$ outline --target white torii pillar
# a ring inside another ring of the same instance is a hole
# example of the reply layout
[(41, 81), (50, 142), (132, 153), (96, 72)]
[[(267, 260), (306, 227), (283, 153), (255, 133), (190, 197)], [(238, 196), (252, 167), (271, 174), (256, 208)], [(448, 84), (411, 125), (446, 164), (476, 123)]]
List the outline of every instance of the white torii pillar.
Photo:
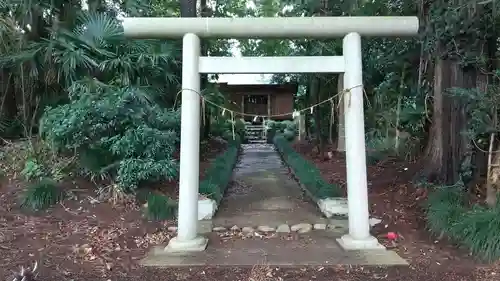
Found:
[[(337, 240), (344, 249), (353, 250), (383, 248), (369, 232), (369, 208), (367, 186), (363, 101), (362, 72), (361, 36), (413, 36), (418, 34), (419, 22), (417, 17), (290, 17), (272, 18), (125, 18), (123, 24), (125, 36), (132, 38), (162, 39), (183, 37), (182, 99), (181, 122), (180, 184), (178, 221), (178, 235), (169, 242), (165, 250), (173, 252), (201, 251), (205, 249), (208, 241), (197, 234), (197, 219), (199, 181), (200, 105), (200, 73), (331, 73), (344, 73), (344, 89), (351, 89), (344, 99), (345, 105), (346, 166), (347, 176), (349, 232)], [(328, 38), (344, 36), (343, 45), (343, 56), (329, 57), (247, 57), (239, 58), (217, 57), (200, 57), (200, 37), (209, 38)]]

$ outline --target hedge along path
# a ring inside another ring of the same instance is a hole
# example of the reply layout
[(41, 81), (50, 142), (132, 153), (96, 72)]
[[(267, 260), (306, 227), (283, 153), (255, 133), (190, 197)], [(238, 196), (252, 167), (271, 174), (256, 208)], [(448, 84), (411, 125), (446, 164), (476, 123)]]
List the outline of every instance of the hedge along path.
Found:
[(200, 184), (199, 189), (199, 193), (213, 200), (219, 205), (223, 197), (225, 191), (232, 177), (234, 167), (238, 158), (238, 154), (241, 143), (240, 137), (236, 139), (228, 143), (228, 147), (226, 151), (216, 158), (206, 173), (205, 179)]
[(307, 194), (309, 196), (315, 201), (323, 199), (342, 196), (342, 192), (339, 186), (335, 184), (331, 184), (325, 181), (321, 175), (320, 171), (316, 167), (315, 165), (306, 159), (292, 148), (289, 142), (282, 136), (278, 135), (273, 140), (273, 142), (283, 158), (284, 162), (286, 162), (290, 169), (293, 176), (299, 181), (301, 186)]

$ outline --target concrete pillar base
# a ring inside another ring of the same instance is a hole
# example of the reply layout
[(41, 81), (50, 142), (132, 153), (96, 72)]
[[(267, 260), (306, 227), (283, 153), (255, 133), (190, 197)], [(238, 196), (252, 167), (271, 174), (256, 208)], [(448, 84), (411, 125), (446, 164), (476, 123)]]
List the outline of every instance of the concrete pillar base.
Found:
[(208, 242), (207, 238), (202, 236), (198, 236), (191, 240), (179, 241), (177, 237), (172, 238), (167, 245), (164, 250), (168, 253), (194, 252), (201, 252), (205, 250), (207, 246)]
[(347, 234), (338, 239), (337, 240), (337, 241), (343, 249), (348, 251), (351, 250), (383, 250), (387, 249), (384, 246), (380, 244), (376, 238), (372, 236), (367, 237), (367, 238), (362, 240), (354, 239), (349, 234)]

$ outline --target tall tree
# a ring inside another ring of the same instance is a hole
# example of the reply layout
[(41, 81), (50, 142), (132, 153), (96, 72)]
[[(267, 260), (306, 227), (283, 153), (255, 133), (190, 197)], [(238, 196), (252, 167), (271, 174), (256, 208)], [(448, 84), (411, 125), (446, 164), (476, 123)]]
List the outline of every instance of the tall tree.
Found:
[(197, 15), (197, 1), (195, 0), (182, 0), (180, 1), (181, 17), (196, 17)]

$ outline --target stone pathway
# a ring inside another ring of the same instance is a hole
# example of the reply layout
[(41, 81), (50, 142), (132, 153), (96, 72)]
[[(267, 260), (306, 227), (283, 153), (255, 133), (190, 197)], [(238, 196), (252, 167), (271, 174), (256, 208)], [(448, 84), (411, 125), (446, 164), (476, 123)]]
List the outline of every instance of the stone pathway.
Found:
[(162, 247), (156, 247), (151, 250), (146, 258), (141, 261), (141, 265), (160, 267), (223, 265), (228, 266), (252, 266), (258, 264), (273, 266), (321, 265), (326, 266), (338, 264), (361, 265), (403, 265), (408, 264), (394, 252), (382, 250), (344, 252), (335, 240), (347, 231), (347, 220), (327, 220), (306, 196), (295, 181), (289, 177), (287, 168), (282, 164), (279, 156), (272, 145), (262, 144), (243, 145), (243, 153), (234, 172), (234, 184), (229, 187), (208, 231), (202, 231), (210, 239), (206, 251), (193, 253), (166, 253)]
[(235, 225), (241, 228), (248, 227), (261, 228), (261, 231), (273, 231), (277, 229), (281, 232), (287, 232), (287, 227), (293, 231), (301, 231), (310, 230), (315, 223), (320, 229), (330, 222), (323, 217), (315, 205), (310, 201), (297, 184), (288, 174), (288, 170), (283, 164), (273, 145), (269, 144), (243, 144), (242, 149), (242, 155), (234, 171), (233, 182), (226, 192), (213, 221), (213, 227), (225, 227), (229, 228)]

